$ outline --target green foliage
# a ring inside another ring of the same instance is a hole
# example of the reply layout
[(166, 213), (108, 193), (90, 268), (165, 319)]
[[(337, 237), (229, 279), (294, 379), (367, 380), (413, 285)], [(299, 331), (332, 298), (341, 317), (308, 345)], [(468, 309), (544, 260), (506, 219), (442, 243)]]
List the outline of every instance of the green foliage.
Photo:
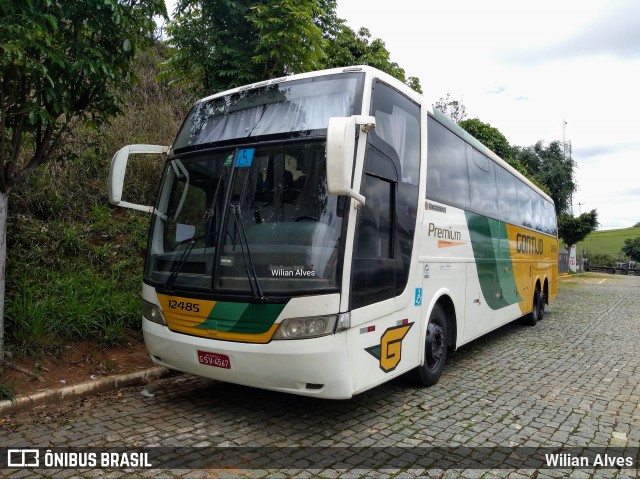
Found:
[(48, 221), (24, 215), (11, 216), (12, 239), (9, 249), (20, 261), (11, 262), (7, 271), (7, 301), (5, 312), (9, 342), (16, 351), (33, 353), (55, 349), (65, 341), (98, 338), (103, 346), (115, 343), (126, 329), (138, 327), (141, 312), (138, 294), (141, 279), (142, 259), (146, 241), (148, 218), (129, 211), (112, 210), (103, 204), (86, 215), (94, 221), (81, 223), (58, 220)]
[(411, 76), (406, 79), (405, 84), (406, 84), (411, 88), (418, 93), (423, 93), (421, 86), (420, 81), (418, 77)]
[[(132, 71), (136, 79), (131, 89), (122, 95), (122, 113), (109, 123), (101, 125), (96, 129), (77, 124), (66, 144), (65, 162), (50, 162), (40, 175), (33, 175), (21, 186), (13, 190), (10, 199), (10, 214), (20, 213), (47, 221), (59, 219), (71, 222), (92, 221), (89, 215), (94, 209), (108, 204), (107, 177), (111, 158), (118, 149), (129, 143), (171, 144), (187, 110), (188, 95), (182, 90), (157, 80), (159, 72), (158, 64), (166, 58), (169, 51), (159, 43), (138, 53)], [(133, 201), (145, 204), (153, 204), (162, 170), (163, 158), (158, 155), (135, 155), (135, 161), (130, 161), (125, 182), (125, 195)], [(9, 237), (15, 235), (10, 230)]]
[[(102, 345), (113, 344), (126, 329), (140, 328), (140, 305), (139, 296), (144, 254), (148, 236), (149, 217), (144, 214), (109, 206), (106, 187), (110, 159), (117, 149), (131, 142), (170, 144), (186, 112), (186, 93), (156, 79), (158, 72), (157, 64), (166, 57), (167, 51), (161, 44), (137, 53), (133, 69), (137, 80), (129, 91), (123, 94), (122, 114), (97, 130), (79, 125), (71, 132), (66, 162), (52, 162), (11, 192), (8, 237), (8, 249), (11, 259), (7, 267), (6, 330), (8, 347), (16, 352), (40, 353), (44, 350), (55, 351), (65, 342), (90, 338), (99, 339)], [(130, 162), (124, 193), (134, 201), (153, 204), (162, 168), (162, 157), (145, 158), (141, 155)]]
[(175, 49), (172, 56), (165, 64), (165, 77), (184, 85), (195, 98), (258, 81), (312, 70), (363, 64), (378, 68), (405, 82), (415, 90), (421, 93), (420, 82), (416, 77), (405, 78), (405, 71), (392, 61), (383, 41), (372, 37), (365, 27), (356, 33), (336, 16), (336, 0), (179, 0), (174, 18), (168, 25), (169, 43)]
[(148, 43), (155, 28), (153, 15), (165, 15), (164, 1), (158, 0), (140, 2), (133, 0), (57, 0), (36, 0), (15, 2), (4, 0), (0, 2), (0, 17), (2, 21), (0, 32), (0, 182), (0, 191), (7, 192), (15, 185), (25, 181), (39, 165), (52, 158), (61, 157), (64, 150), (64, 142), (74, 125), (84, 122), (99, 124), (112, 117), (120, 111), (119, 92), (130, 84), (130, 68), (139, 46)]
[(164, 76), (174, 84), (180, 84), (190, 92), (194, 99), (226, 89), (257, 81), (260, 69), (250, 60), (254, 53), (255, 36), (246, 17), (250, 3), (248, 0), (211, 0), (207, 1), (181, 0), (177, 2), (173, 20), (169, 22), (166, 30), (170, 38), (168, 42), (174, 49), (171, 55), (164, 64)]
[(456, 123), (458, 123), (466, 118), (466, 108), (460, 101), (456, 100), (452, 100), (448, 92), (445, 99), (445, 97), (440, 98), (433, 106), (437, 109), (443, 113)]
[(569, 211), (571, 206), (571, 198), (577, 187), (573, 177), (574, 162), (570, 155), (566, 158), (560, 141), (553, 141), (547, 146), (540, 140), (534, 146), (525, 148), (515, 147), (514, 152), (515, 158), (521, 162), (535, 179), (547, 186), (550, 195), (554, 201), (557, 214)]
[(180, 0), (177, 4), (174, 19), (168, 23), (169, 44), (176, 49), (173, 55), (165, 64), (165, 76), (186, 86), (193, 96), (197, 97), (269, 78), (316, 69), (321, 66), (325, 42), (320, 27), (324, 13), (318, 0), (280, 0), (276, 1), (258, 0)]
[(507, 162), (510, 162), (511, 158), (511, 147), (505, 136), (496, 128), (487, 123), (485, 123), (476, 118), (472, 119), (462, 120), (458, 122), (459, 126), (469, 133)]
[(325, 68), (331, 68), (355, 65), (368, 65), (383, 71), (404, 82), (416, 91), (422, 93), (419, 79), (415, 77), (406, 78), (404, 70), (397, 63), (390, 60), (390, 54), (381, 38), (371, 40), (371, 35), (368, 29), (362, 27), (357, 33), (345, 25), (343, 20), (339, 20), (336, 36), (328, 43), (326, 54)]
[(634, 261), (640, 261), (640, 237), (632, 239), (627, 239), (624, 241), (624, 245), (621, 250), (627, 257)]
[(315, 21), (322, 13), (317, 0), (264, 0), (254, 2), (249, 8), (249, 12), (246, 17), (258, 33), (259, 38), (252, 61), (264, 68), (262, 78), (273, 78), (289, 74), (314, 70), (320, 67), (324, 54), (324, 40), (320, 29)]
[(589, 264), (593, 266), (611, 266), (615, 267), (618, 263), (627, 261), (625, 257), (619, 254), (615, 255), (600, 253), (589, 253), (584, 256), (589, 259)]
[(626, 239), (632, 239), (640, 236), (640, 227), (637, 228), (630, 228), (610, 230), (603, 230), (595, 231), (590, 234), (582, 241), (577, 244), (577, 251), (580, 253), (585, 252), (587, 257), (591, 257), (595, 254), (604, 254), (614, 258), (618, 258), (618, 261), (625, 261), (624, 255), (620, 252)]
[(595, 209), (589, 212), (581, 214), (578, 218), (562, 212), (558, 217), (558, 236), (563, 239), (568, 246), (574, 245), (583, 240), (588, 235), (596, 229), (598, 225), (597, 218), (597, 212)]
[(3, 372), (0, 368), (0, 400), (8, 400), (15, 401), (15, 395), (10, 386), (11, 385), (4, 383)]

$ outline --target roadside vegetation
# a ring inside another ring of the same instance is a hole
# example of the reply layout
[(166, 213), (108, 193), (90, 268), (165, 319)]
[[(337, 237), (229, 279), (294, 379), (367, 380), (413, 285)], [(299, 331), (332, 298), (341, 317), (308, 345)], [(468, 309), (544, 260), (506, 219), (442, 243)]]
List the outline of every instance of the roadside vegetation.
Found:
[[(131, 143), (171, 144), (188, 106), (187, 94), (158, 80), (158, 66), (167, 55), (167, 48), (158, 44), (138, 55), (133, 71), (137, 80), (132, 90), (124, 96), (122, 115), (97, 130), (78, 128), (73, 133), (65, 161), (50, 163), (19, 188), (12, 191), (9, 202), (7, 283), (5, 313), (7, 349), (14, 355), (56, 353), (69, 341), (93, 339), (101, 346), (113, 345), (129, 329), (139, 329), (141, 313), (139, 298), (143, 257), (146, 246), (149, 217), (143, 213), (109, 206), (107, 191), (107, 178), (111, 157), (122, 146)], [(131, 198), (146, 204), (153, 204), (163, 159), (150, 158), (136, 163), (127, 179), (126, 190)]]
[[(402, 80), (419, 92), (420, 83), (392, 61), (382, 39), (372, 39), (367, 29), (352, 30), (336, 15), (336, 0), (310, 0), (260, 3), (242, 0), (228, 2), (180, 0), (168, 29), (172, 40), (144, 51), (143, 47), (151, 38), (152, 17), (165, 8), (161, 0), (147, 2), (92, 0), (82, 3), (66, 0), (52, 4), (48, 2), (2, 4), (0, 10), (8, 25), (0, 34), (0, 119), (4, 136), (0, 145), (0, 206), (0, 230), (8, 202), (6, 257), (0, 235), (0, 373), (4, 356), (58, 354), (68, 342), (90, 339), (105, 347), (121, 339), (128, 328), (140, 328), (139, 292), (149, 216), (108, 205), (107, 178), (111, 156), (122, 146), (134, 143), (170, 145), (193, 99), (242, 84), (314, 69), (369, 63)], [(139, 157), (129, 166), (125, 189), (126, 198), (135, 203), (153, 204), (163, 159)], [(0, 375), (0, 398), (10, 395)], [(220, 8), (228, 8), (228, 15), (220, 15)], [(22, 83), (26, 88), (6, 88)], [(308, 47), (300, 49), (298, 39)], [(129, 62), (134, 59), (132, 75)]]
[[(144, 50), (152, 15), (164, 3), (154, 0), (141, 6), (126, 0), (102, 9), (105, 0), (91, 0), (79, 7), (73, 0), (56, 3), (3, 4), (0, 8), (8, 26), (0, 36), (0, 94), (0, 118), (5, 136), (0, 147), (0, 194), (8, 201), (6, 257), (0, 237), (0, 373), (4, 356), (59, 354), (69, 342), (89, 339), (104, 347), (116, 343), (128, 329), (140, 329), (139, 293), (149, 217), (142, 213), (110, 207), (107, 195), (107, 178), (111, 157), (122, 146), (134, 143), (171, 144), (191, 102), (197, 97), (253, 81), (314, 69), (356, 64), (371, 64), (420, 89), (418, 78), (408, 77), (391, 58), (382, 40), (372, 39), (365, 27), (355, 32), (336, 16), (336, 0), (272, 3), (234, 1), (228, 4), (231, 26), (216, 21), (217, 3), (181, 0), (170, 28), (174, 41)], [(153, 204), (163, 158), (139, 157), (129, 166), (125, 189), (126, 198), (138, 203)], [(289, 39), (303, 38), (312, 43), (304, 50), (275, 38), (286, 30)], [(11, 396), (0, 375), (0, 399)], [(29, 87), (21, 90), (4, 87), (19, 83), (12, 75)], [(128, 75), (129, 61), (136, 51), (132, 74)], [(206, 31), (201, 31), (202, 18), (208, 18)], [(22, 28), (25, 21), (31, 22), (29, 33)], [(0, 201), (0, 220), (4, 211)]]
[(613, 262), (612, 265), (619, 261), (628, 261), (627, 257), (622, 251), (626, 240), (632, 241), (636, 238), (640, 238), (640, 227), (632, 227), (630, 228), (609, 230), (595, 231), (590, 234), (582, 241), (577, 244), (577, 251), (579, 255), (584, 251), (592, 263), (596, 265), (596, 258), (600, 260), (604, 258)]

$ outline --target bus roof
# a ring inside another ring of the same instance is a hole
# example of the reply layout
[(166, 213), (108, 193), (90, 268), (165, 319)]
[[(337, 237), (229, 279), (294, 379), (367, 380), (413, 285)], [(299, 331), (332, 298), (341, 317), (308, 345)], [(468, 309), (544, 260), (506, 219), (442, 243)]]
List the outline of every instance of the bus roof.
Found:
[[(396, 78), (382, 71), (368, 65), (357, 65), (355, 66), (328, 69), (292, 75), (258, 82), (231, 89), (208, 96), (198, 100), (196, 104), (227, 95), (262, 87), (273, 84), (319, 76), (344, 73), (361, 72), (380, 79), (389, 84), (411, 98), (415, 102), (421, 105), (425, 105), (425, 96), (418, 93)], [(427, 111), (440, 123), (451, 131), (488, 156), (493, 160), (525, 183), (546, 199), (552, 203), (554, 202), (549, 196), (527, 178), (474, 137), (460, 127), (443, 113), (433, 107), (427, 106)]]

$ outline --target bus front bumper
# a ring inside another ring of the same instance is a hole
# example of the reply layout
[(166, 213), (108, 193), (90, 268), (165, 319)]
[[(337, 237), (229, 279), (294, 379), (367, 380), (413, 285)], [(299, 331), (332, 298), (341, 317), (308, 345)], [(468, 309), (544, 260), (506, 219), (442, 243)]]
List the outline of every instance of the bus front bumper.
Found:
[[(316, 338), (296, 340), (275, 340), (265, 344), (254, 344), (202, 338), (173, 332), (167, 328), (143, 318), (143, 330), (146, 347), (153, 361), (169, 368), (204, 377), (242, 385), (301, 395), (333, 399), (347, 399), (353, 396), (353, 383), (348, 361), (346, 332)], [(198, 357), (216, 358), (204, 365)], [(219, 366), (209, 364), (218, 362)]]

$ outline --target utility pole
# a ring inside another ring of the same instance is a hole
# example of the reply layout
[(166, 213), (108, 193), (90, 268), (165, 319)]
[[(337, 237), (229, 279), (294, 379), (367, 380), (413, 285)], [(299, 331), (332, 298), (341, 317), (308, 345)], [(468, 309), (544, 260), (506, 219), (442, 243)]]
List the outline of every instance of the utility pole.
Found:
[[(562, 120), (563, 124), (563, 139), (562, 143), (563, 151), (563, 159), (566, 164), (567, 155), (566, 138), (566, 129), (567, 121), (564, 119)], [(570, 203), (571, 207), (571, 215), (574, 216), (573, 203), (573, 193), (571, 193)]]
[[(576, 249), (576, 245), (570, 245), (569, 256), (569, 270), (573, 272), (577, 272)], [(566, 139), (566, 131), (567, 121), (563, 118), (563, 160), (566, 164), (568, 152), (570, 156), (570, 147)], [(573, 193), (571, 193), (570, 204), (571, 202), (571, 215), (574, 216), (573, 203)], [(579, 202), (579, 209), (581, 204)]]

